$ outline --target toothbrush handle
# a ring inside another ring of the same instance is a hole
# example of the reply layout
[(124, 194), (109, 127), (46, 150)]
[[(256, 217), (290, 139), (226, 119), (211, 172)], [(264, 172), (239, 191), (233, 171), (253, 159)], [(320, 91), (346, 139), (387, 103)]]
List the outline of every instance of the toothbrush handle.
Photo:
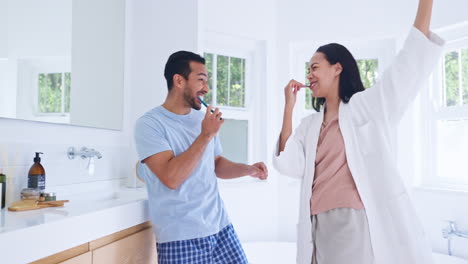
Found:
[[(208, 108), (208, 106), (201, 98), (197, 96), (197, 97), (202, 104), (206, 107)], [(214, 113), (214, 111), (215, 110), (211, 109), (211, 113)], [(220, 120), (223, 120), (221, 117)]]

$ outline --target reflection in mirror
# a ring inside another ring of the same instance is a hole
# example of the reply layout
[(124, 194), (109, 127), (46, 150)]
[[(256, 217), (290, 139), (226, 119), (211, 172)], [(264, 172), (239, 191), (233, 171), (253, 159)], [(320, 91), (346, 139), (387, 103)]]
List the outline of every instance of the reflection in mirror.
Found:
[(123, 108), (123, 80), (125, 13), (125, 0), (46, 0), (42, 1), (28, 0), (0, 0), (0, 117), (113, 129), (119, 130), (122, 126)]

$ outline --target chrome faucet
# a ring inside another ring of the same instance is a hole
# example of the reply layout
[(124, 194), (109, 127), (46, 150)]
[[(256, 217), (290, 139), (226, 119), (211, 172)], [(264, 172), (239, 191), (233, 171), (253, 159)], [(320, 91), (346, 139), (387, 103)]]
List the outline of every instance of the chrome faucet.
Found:
[(443, 238), (447, 239), (448, 243), (448, 255), (452, 255), (451, 245), (451, 241), (454, 236), (456, 237), (467, 238), (468, 240), (468, 231), (459, 231), (457, 225), (455, 221), (447, 221), (449, 225), (448, 226), (448, 227), (443, 229), (442, 232)]
[(82, 147), (80, 151), (75, 151), (77, 150), (73, 147), (69, 147), (67, 153), (67, 155), (69, 159), (73, 159), (77, 156), (81, 157), (83, 159), (97, 157), (95, 158), (100, 159), (102, 158), (102, 154), (98, 151), (97, 151), (92, 148)]

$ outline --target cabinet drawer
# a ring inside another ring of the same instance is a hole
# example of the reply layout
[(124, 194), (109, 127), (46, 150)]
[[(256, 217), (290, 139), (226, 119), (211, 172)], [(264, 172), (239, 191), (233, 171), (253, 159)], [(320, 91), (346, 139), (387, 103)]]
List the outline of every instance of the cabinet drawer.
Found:
[(87, 253), (80, 255), (60, 263), (58, 264), (92, 264), (92, 254), (91, 252), (87, 252)]
[(107, 264), (111, 263), (116, 264), (157, 264), (156, 243), (153, 234), (152, 229), (149, 228), (134, 234), (92, 251), (93, 264)]

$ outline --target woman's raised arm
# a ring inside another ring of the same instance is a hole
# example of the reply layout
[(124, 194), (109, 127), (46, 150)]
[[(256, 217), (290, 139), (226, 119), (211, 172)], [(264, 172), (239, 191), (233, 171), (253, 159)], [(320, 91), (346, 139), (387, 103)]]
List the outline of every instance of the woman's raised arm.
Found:
[(419, 3), (417, 12), (414, 24), (415, 27), (425, 35), (429, 38), (429, 30), (432, 12), (433, 0), (419, 0)]

